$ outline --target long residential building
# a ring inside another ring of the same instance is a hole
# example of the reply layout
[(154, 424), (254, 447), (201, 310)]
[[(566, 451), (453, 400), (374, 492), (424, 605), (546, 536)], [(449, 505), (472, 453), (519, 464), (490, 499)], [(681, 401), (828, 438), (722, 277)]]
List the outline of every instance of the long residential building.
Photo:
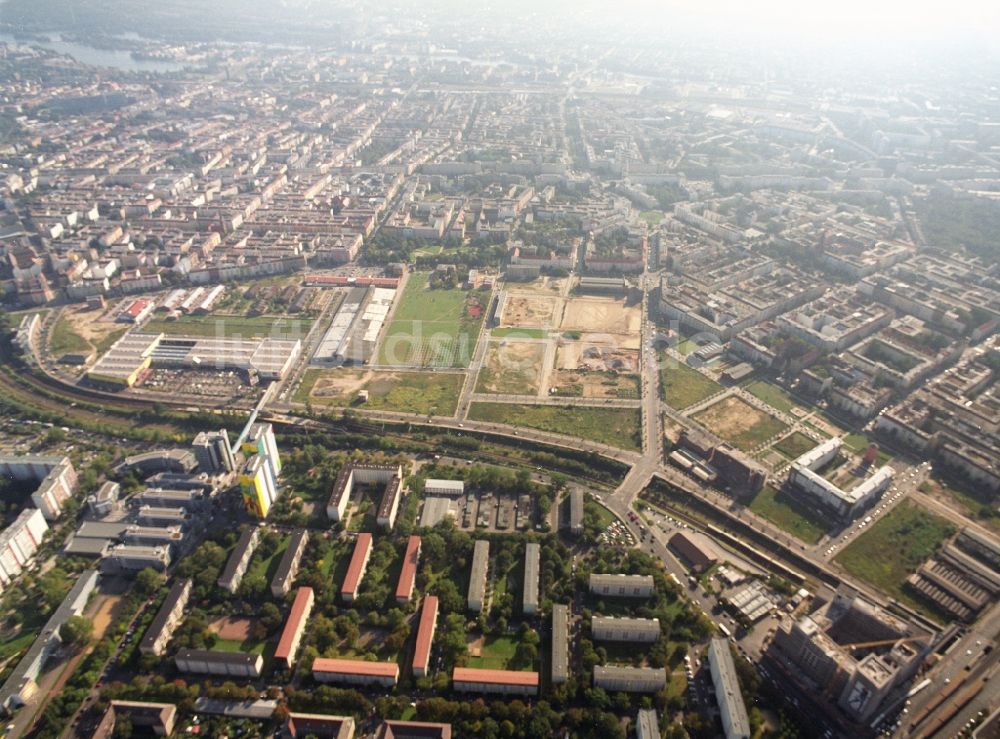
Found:
[(537, 612), (539, 604), (539, 580), (540, 558), (540, 545), (535, 542), (526, 543), (522, 606), (523, 614), (531, 615)]
[(551, 673), (552, 684), (559, 684), (567, 681), (569, 676), (569, 636), (568, 629), (569, 607), (564, 604), (553, 604), (552, 609)]
[(453, 671), (453, 688), (460, 692), (468, 692), (513, 695), (537, 695), (539, 687), (539, 676), (538, 672), (482, 669), (455, 667)]
[(73, 587), (56, 610), (50, 617), (35, 640), (10, 674), (0, 690), (0, 707), (7, 709), (19, 707), (29, 700), (37, 691), (36, 681), (50, 656), (61, 646), (62, 642), (59, 632), (63, 624), (72, 616), (82, 614), (91, 595), (97, 586), (99, 574), (95, 569), (83, 571)]
[(156, 614), (139, 646), (140, 652), (146, 655), (162, 656), (169, 641), (174, 631), (183, 619), (185, 609), (189, 599), (192, 587), (192, 580), (186, 579), (174, 583)]
[(248, 567), (254, 551), (259, 541), (259, 531), (255, 526), (244, 530), (229, 557), (217, 583), (220, 587), (231, 593), (236, 592)]
[(386, 485), (380, 500), (376, 515), (376, 523), (389, 531), (393, 530), (398, 513), (400, 502), (402, 495), (402, 479), (398, 476), (394, 476)]
[(174, 659), (179, 672), (241, 678), (247, 679), (260, 677), (263, 666), (263, 657), (259, 654), (240, 652), (225, 652), (191, 649), (181, 649)]
[(287, 730), (292, 739), (299, 739), (312, 736), (323, 739), (353, 739), (355, 732), (355, 722), (353, 717), (322, 714), (291, 712), (288, 717)]
[(356, 484), (361, 484), (365, 485), (376, 484), (390, 485), (394, 478), (402, 480), (402, 469), (400, 465), (364, 465), (344, 464), (333, 485), (326, 509), (329, 520), (337, 521), (342, 520)]
[(748, 716), (739, 686), (734, 663), (728, 641), (721, 638), (713, 638), (710, 642), (708, 655), (711, 673), (726, 739), (749, 739), (751, 734)]
[(281, 598), (287, 595), (298, 572), (302, 557), (308, 541), (308, 530), (300, 529), (293, 532), (290, 538), (289, 543), (281, 559), (270, 586), (272, 597)]
[(406, 603), (411, 599), (415, 583), (421, 547), (421, 540), (419, 536), (411, 535), (408, 540), (399, 577), (395, 594), (396, 601), (401, 604)]
[(296, 595), (287, 618), (274, 656), (280, 662), (289, 670), (293, 667), (300, 642), (314, 604), (314, 593), (311, 587), (301, 587), (296, 590)]
[(373, 539), (371, 533), (360, 533), (357, 538), (351, 559), (340, 592), (341, 599), (348, 603), (355, 600), (366, 570), (371, 555)]
[(398, 664), (391, 662), (376, 662), (364, 660), (344, 659), (316, 658), (313, 663), (313, 678), (319, 682), (328, 682), (358, 685), (380, 685), (384, 687), (391, 687), (397, 684), (399, 676), (399, 669)]
[(412, 666), (413, 676), (422, 677), (428, 673), (431, 649), (437, 625), (439, 603), (436, 596), (428, 595), (423, 600), (416, 638)]
[(24, 509), (17, 517), (14, 522), (0, 533), (0, 586), (6, 586), (31, 562), (49, 527), (40, 509)]
[(62, 513), (63, 505), (78, 489), (78, 476), (70, 459), (66, 457), (27, 455), (23, 456), (13, 455), (0, 455), (0, 475), (6, 478), (37, 483), (37, 487), (31, 496), (32, 501), (48, 521), (56, 520)]
[(473, 559), (470, 574), (470, 581), (467, 600), (468, 604), (468, 610), (477, 613), (481, 612), (484, 606), (486, 592), (489, 557), (489, 542), (485, 540), (477, 540), (475, 543)]
[(651, 643), (657, 641), (661, 634), (660, 623), (657, 618), (648, 619), (644, 618), (608, 617), (594, 615), (591, 621), (591, 627), (593, 638), (599, 641), (610, 641), (644, 643)]
[(609, 691), (652, 693), (662, 689), (666, 684), (666, 670), (662, 668), (650, 668), (607, 666), (594, 666), (594, 687), (599, 687)]
[(600, 596), (635, 598), (649, 597), (653, 594), (654, 586), (653, 576), (645, 575), (601, 574), (591, 574), (589, 580), (590, 593)]

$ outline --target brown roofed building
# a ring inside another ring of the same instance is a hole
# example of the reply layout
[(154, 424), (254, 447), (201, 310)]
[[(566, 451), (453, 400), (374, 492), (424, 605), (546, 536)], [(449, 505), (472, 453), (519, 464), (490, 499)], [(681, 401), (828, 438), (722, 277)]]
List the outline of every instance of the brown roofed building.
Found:
[(275, 659), (283, 663), (290, 670), (294, 663), (299, 644), (314, 603), (314, 594), (312, 588), (306, 587), (298, 588), (275, 653)]
[(364, 575), (372, 550), (372, 535), (368, 533), (359, 533), (352, 556), (340, 593), (342, 599), (347, 602), (351, 602), (356, 599), (358, 590)]
[(289, 713), (287, 729), (293, 739), (309, 736), (315, 736), (319, 739), (353, 739), (355, 732), (355, 723), (353, 717), (305, 713)]
[(669, 546), (683, 558), (694, 572), (703, 572), (718, 562), (720, 557), (717, 549), (708, 537), (696, 532), (677, 532), (669, 540)]
[(421, 546), (421, 540), (419, 536), (411, 535), (408, 540), (407, 547), (404, 557), (396, 591), (396, 600), (400, 603), (405, 603), (409, 601), (413, 591)]
[(451, 724), (402, 721), (384, 721), (376, 735), (377, 739), (452, 739)]
[(456, 691), (469, 692), (532, 695), (537, 695), (539, 686), (539, 676), (538, 672), (482, 669), (455, 667), (453, 671), (453, 686)]
[(436, 629), (438, 613), (438, 597), (429, 595), (424, 598), (417, 634), (412, 666), (414, 676), (419, 677), (426, 675), (428, 670), (431, 646)]
[(363, 685), (377, 684), (387, 688), (398, 684), (399, 670), (398, 664), (391, 662), (380, 662), (352, 659), (342, 659), (316, 658), (313, 663), (313, 677), (319, 682), (330, 682)]

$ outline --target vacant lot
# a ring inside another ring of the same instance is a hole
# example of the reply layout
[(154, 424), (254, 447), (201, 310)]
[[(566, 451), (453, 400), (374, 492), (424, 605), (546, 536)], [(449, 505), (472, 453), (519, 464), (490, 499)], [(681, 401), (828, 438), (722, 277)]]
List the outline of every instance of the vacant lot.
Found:
[(536, 394), (538, 391), (545, 351), (545, 345), (533, 342), (499, 341), (490, 343), (485, 365), (479, 374), (476, 391), (483, 393), (508, 394)]
[(816, 443), (806, 435), (800, 432), (794, 432), (775, 444), (773, 448), (789, 459), (795, 459), (809, 451), (815, 447)]
[(675, 409), (682, 410), (700, 402), (722, 390), (722, 386), (684, 364), (661, 358), (662, 365), (661, 374), (661, 382), (663, 390), (663, 396), (666, 403)]
[(796, 404), (791, 398), (783, 389), (762, 380), (757, 380), (750, 383), (745, 387), (746, 391), (773, 407), (775, 409), (785, 413), (791, 413)]
[[(356, 370), (352, 369), (324, 370), (310, 369), (306, 373), (294, 397), (295, 402), (344, 407), (355, 405), (368, 409), (420, 414), (451, 415), (455, 413), (464, 375), (453, 373)], [(358, 404), (358, 396), (361, 390), (368, 390), (369, 398), (366, 403)]]
[(560, 302), (556, 296), (508, 294), (501, 321), (502, 325), (506, 327), (530, 327), (543, 328), (554, 327), (556, 323), (556, 312)]
[(474, 351), (486, 306), (480, 304), (480, 296), (474, 292), (457, 289), (432, 289), (428, 287), (429, 273), (415, 273), (409, 279), (392, 321), (385, 333), (379, 355), (379, 363), (396, 366), (467, 367)]
[(561, 370), (608, 371), (626, 373), (634, 373), (638, 371), (639, 353), (635, 348), (628, 348), (631, 343), (637, 344), (637, 336), (635, 341), (629, 340), (618, 342), (608, 337), (601, 337), (596, 341), (590, 339), (583, 341), (570, 341), (560, 338), (556, 359), (556, 367)]
[(925, 493), (996, 533), (1000, 533), (1000, 515), (997, 511), (998, 501), (984, 490), (971, 487), (954, 485), (935, 478), (931, 478), (920, 485), (920, 491)]
[(175, 321), (159, 320), (150, 321), (143, 328), (143, 332), (162, 333), (172, 336), (209, 337), (254, 339), (265, 338), (294, 340), (304, 338), (312, 325), (312, 320), (301, 318), (288, 318), (261, 316), (256, 317), (226, 316), (184, 316)]
[(67, 353), (85, 353), (92, 349), (99, 354), (105, 351), (128, 330), (129, 326), (111, 321), (100, 321), (101, 311), (87, 309), (80, 306), (68, 306), (57, 319), (51, 330), (50, 343), (50, 352), (57, 357)]
[(744, 451), (751, 451), (769, 439), (787, 429), (786, 425), (776, 418), (751, 406), (739, 398), (730, 396), (697, 413), (694, 418), (712, 432)]
[(610, 298), (589, 298), (574, 298), (567, 300), (560, 329), (564, 331), (576, 331), (602, 334), (638, 334), (641, 323), (641, 306), (626, 306), (623, 300)]
[(824, 522), (819, 516), (784, 492), (780, 492), (769, 486), (765, 486), (751, 501), (749, 508), (753, 511), (799, 539), (807, 543), (817, 543), (825, 531)]
[(904, 588), (905, 580), (930, 556), (936, 552), (942, 543), (955, 530), (947, 521), (932, 514), (923, 508), (904, 501), (872, 526), (843, 550), (835, 559), (849, 572), (899, 599), (922, 607)]
[(639, 397), (639, 381), (637, 375), (604, 372), (570, 371), (556, 371), (551, 387), (558, 390), (552, 394), (563, 396), (593, 398), (633, 399)]
[(639, 414), (637, 410), (627, 409), (580, 408), (568, 406), (493, 403), (472, 403), (468, 419), (493, 423), (502, 423), (532, 428), (544, 431), (579, 437), (628, 450), (638, 450), (640, 445)]

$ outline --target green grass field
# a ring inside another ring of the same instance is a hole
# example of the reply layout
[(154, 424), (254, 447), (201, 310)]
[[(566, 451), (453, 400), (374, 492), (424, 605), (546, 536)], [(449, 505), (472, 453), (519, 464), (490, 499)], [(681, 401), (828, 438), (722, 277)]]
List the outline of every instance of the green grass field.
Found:
[(184, 316), (175, 321), (153, 320), (149, 322), (141, 329), (145, 332), (160, 333), (172, 336), (242, 338), (303, 339), (313, 324), (312, 319), (299, 318), (280, 318), (261, 316), (252, 318), (236, 316)]
[(374, 410), (383, 410), (424, 415), (429, 414), (450, 416), (455, 414), (464, 378), (462, 374), (433, 372), (377, 372), (359, 388), (369, 392), (369, 400), (364, 403), (357, 403), (358, 391), (337, 395), (311, 395), (317, 383), (325, 375), (338, 375), (357, 378), (360, 383), (366, 371), (345, 369), (335, 370), (308, 369), (293, 398), (295, 402), (338, 407), (355, 406), (359, 408)]
[[(380, 347), (379, 364), (394, 366), (467, 367), (474, 352), (483, 317), (472, 318), (467, 315), (467, 302), (473, 292), (459, 289), (428, 289), (429, 273), (415, 273), (410, 276)], [(484, 315), (487, 306), (483, 305), (482, 310)]]
[(681, 410), (704, 400), (722, 389), (721, 385), (706, 377), (697, 371), (683, 364), (665, 360), (661, 372), (662, 393), (666, 403), (676, 409)]
[(640, 420), (638, 410), (628, 409), (581, 408), (568, 406), (507, 404), (503, 403), (472, 403), (468, 418), (472, 420), (528, 427), (544, 431), (575, 436), (624, 449), (638, 451), (640, 447)]
[(508, 637), (487, 637), (484, 641), (481, 651), (481, 657), (469, 657), (468, 667), (483, 669), (507, 669), (508, 664), (512, 659), (517, 648), (517, 643), (515, 639)]
[(91, 351), (91, 345), (86, 339), (75, 332), (71, 322), (63, 316), (59, 316), (52, 328), (50, 338), (50, 350), (52, 354), (57, 356), (69, 353), (87, 352)]
[(902, 502), (850, 544), (835, 558), (849, 573), (866, 581), (895, 597), (912, 605), (923, 608), (923, 603), (917, 600), (904, 588), (905, 580), (930, 556), (936, 552), (942, 543), (954, 530), (950, 523), (909, 502)]
[(278, 546), (270, 556), (263, 558), (254, 556), (246, 572), (245, 579), (250, 579), (260, 576), (264, 577), (267, 581), (269, 586), (272, 578), (277, 570), (280, 560), (288, 546), (290, 539), (290, 535), (285, 535), (281, 540)]
[(979, 490), (969, 487), (952, 485), (936, 478), (931, 478), (920, 485), (920, 491), (942, 500), (951, 507), (996, 533), (1000, 533), (1000, 516), (995, 513), (996, 500), (985, 490)]
[(507, 327), (498, 327), (491, 330), (492, 336), (496, 338), (508, 338), (543, 339), (547, 337), (548, 333), (547, 329), (533, 328)]
[(787, 495), (776, 490), (768, 484), (751, 501), (749, 508), (756, 513), (806, 543), (817, 543), (824, 533), (823, 521), (816, 515)]
[(746, 385), (744, 389), (752, 395), (770, 405), (775, 409), (789, 414), (796, 405), (790, 396), (783, 389), (762, 380), (756, 380)]
[(212, 647), (212, 651), (233, 653), (236, 652), (244, 652), (254, 654), (263, 654), (268, 643), (262, 641), (246, 640), (246, 641), (227, 639), (217, 639)]
[(773, 445), (773, 449), (790, 459), (795, 459), (805, 453), (817, 446), (815, 442), (803, 433), (799, 432), (795, 432)]
[[(844, 447), (858, 454), (864, 454), (867, 450), (871, 441), (866, 435), (859, 433), (849, 433), (843, 439)], [(892, 459), (891, 455), (880, 448), (877, 454), (876, 461), (876, 465), (883, 465), (888, 463)]]
[(657, 210), (640, 211), (639, 218), (647, 223), (651, 226), (656, 226), (661, 222), (664, 216), (662, 212)]

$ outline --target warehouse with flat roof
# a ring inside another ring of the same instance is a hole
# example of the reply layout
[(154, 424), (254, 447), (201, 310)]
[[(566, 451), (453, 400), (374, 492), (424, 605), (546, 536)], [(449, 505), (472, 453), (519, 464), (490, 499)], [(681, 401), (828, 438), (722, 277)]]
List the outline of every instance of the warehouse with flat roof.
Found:
[(313, 663), (313, 678), (319, 682), (327, 682), (357, 685), (379, 685), (385, 687), (391, 687), (397, 684), (399, 676), (399, 669), (398, 664), (391, 662), (380, 662), (352, 659), (342, 659), (316, 658)]
[(511, 695), (537, 695), (539, 686), (539, 676), (538, 672), (483, 669), (456, 667), (453, 670), (453, 687), (456, 691), (465, 692), (485, 693)]
[(434, 479), (426, 479), (424, 483), (424, 493), (428, 495), (461, 496), (464, 492), (464, 481), (460, 480)]
[(363, 578), (371, 555), (373, 539), (371, 533), (360, 533), (357, 538), (347, 572), (340, 591), (341, 598), (346, 602), (354, 601)]
[(478, 613), (482, 611), (485, 600), (489, 558), (489, 542), (485, 540), (477, 540), (475, 543), (473, 559), (470, 574), (470, 581), (468, 593), (468, 610)]
[(538, 611), (539, 599), (540, 544), (534, 542), (528, 542), (526, 546), (522, 606), (523, 614), (530, 615)]

